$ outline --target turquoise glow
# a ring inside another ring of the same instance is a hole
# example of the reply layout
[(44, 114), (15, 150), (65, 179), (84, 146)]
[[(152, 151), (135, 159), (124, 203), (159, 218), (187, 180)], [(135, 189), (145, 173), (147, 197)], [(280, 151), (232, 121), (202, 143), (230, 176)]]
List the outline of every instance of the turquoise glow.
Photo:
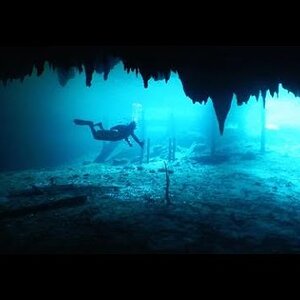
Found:
[[(181, 82), (176, 74), (172, 74), (169, 82), (150, 80), (148, 89), (144, 88), (142, 78), (132, 73), (127, 74), (120, 63), (112, 70), (106, 82), (102, 76), (95, 74), (91, 87), (85, 87), (85, 74), (78, 74), (63, 87), (59, 85), (56, 73), (49, 69), (40, 77), (34, 75), (25, 79), (23, 83), (15, 80), (6, 87), (0, 86), (1, 110), (0, 142), (0, 252), (29, 254), (34, 253), (129, 253), (209, 253), (300, 253), (300, 192), (299, 175), (300, 149), (299, 100), (280, 86), (278, 97), (272, 98), (268, 92), (264, 110), (262, 98), (251, 97), (247, 104), (238, 106), (235, 96), (225, 125), (224, 135), (220, 135), (216, 117), (211, 100), (205, 105), (195, 104), (184, 94)], [(132, 148), (124, 141), (112, 143), (94, 140), (88, 126), (77, 126), (72, 122), (75, 117), (102, 123), (105, 128), (133, 120), (137, 121), (136, 135), (147, 142), (144, 151), (134, 142)], [(66, 206), (52, 206), (58, 201)]]
[(280, 85), (278, 97), (272, 98), (269, 93), (266, 99), (266, 108), (267, 114), (266, 127), (271, 130), (278, 130), (288, 128), (300, 128), (300, 99), (296, 97), (285, 89)]
[[(92, 86), (88, 88), (85, 85), (85, 77), (84, 73), (78, 74), (63, 87), (59, 85), (56, 73), (47, 67), (42, 76), (37, 77), (35, 73), (30, 77), (26, 77), (23, 82), (13, 81), (5, 87), (1, 84), (0, 89), (2, 104), (0, 115), (2, 122), (1, 137), (7, 147), (1, 147), (0, 154), (3, 160), (3, 165), (11, 168), (43, 166), (68, 163), (88, 153), (97, 153), (103, 144), (92, 139), (90, 132), (85, 128), (77, 128), (71, 121), (75, 118), (87, 119), (97, 122), (102, 121), (105, 128), (121, 123), (128, 123), (134, 118), (140, 118), (143, 111), (146, 127), (146, 132), (148, 137), (154, 140), (162, 140), (173, 134), (187, 138), (187, 133), (198, 134), (204, 124), (202, 119), (209, 106), (193, 104), (191, 100), (185, 96), (182, 86), (177, 74), (173, 74), (168, 82), (150, 80), (148, 89), (144, 88), (141, 76), (133, 73), (126, 74), (120, 62), (111, 72), (107, 81), (103, 81), (103, 76), (95, 74), (93, 79)], [(137, 134), (142, 135), (142, 129), (138, 121)], [(172, 129), (169, 121), (173, 118), (173, 125)], [(14, 157), (10, 156), (13, 151)]]
[[(226, 122), (224, 135), (220, 136), (211, 100), (206, 105), (192, 102), (184, 93), (181, 82), (176, 74), (172, 73), (169, 82), (149, 80), (149, 88), (144, 89), (142, 77), (133, 73), (126, 74), (121, 62), (111, 72), (107, 81), (104, 81), (103, 76), (95, 74), (91, 87), (86, 88), (84, 74), (77, 74), (65, 87), (61, 87), (58, 82), (56, 73), (48, 68), (42, 76), (38, 77), (34, 74), (30, 77), (25, 78), (24, 82), (14, 81), (6, 87), (0, 85), (0, 92), (3, 104), (0, 114), (3, 126), (0, 135), (6, 146), (1, 148), (0, 153), (4, 166), (15, 168), (24, 167), (44, 166), (68, 163), (90, 153), (92, 157), (103, 145), (98, 141), (93, 140), (87, 128), (78, 128), (71, 122), (75, 118), (87, 119), (97, 122), (102, 121), (104, 126), (108, 128), (116, 124), (127, 123), (134, 119), (138, 122), (137, 134), (142, 138), (150, 138), (154, 144), (163, 144), (171, 137), (176, 137), (178, 146), (189, 147), (194, 143), (201, 143), (208, 153), (213, 140), (218, 151), (231, 151), (228, 147), (231, 143), (250, 143), (253, 151), (257, 151), (260, 147), (262, 100), (251, 97), (246, 105), (237, 106), (235, 96)], [(267, 149), (279, 149), (281, 143), (296, 144), (299, 137), (300, 119), (300, 101), (280, 85), (279, 95), (272, 98), (268, 92), (266, 100), (266, 143)], [(11, 152), (15, 154), (11, 159)], [(126, 147), (125, 143), (119, 144)]]

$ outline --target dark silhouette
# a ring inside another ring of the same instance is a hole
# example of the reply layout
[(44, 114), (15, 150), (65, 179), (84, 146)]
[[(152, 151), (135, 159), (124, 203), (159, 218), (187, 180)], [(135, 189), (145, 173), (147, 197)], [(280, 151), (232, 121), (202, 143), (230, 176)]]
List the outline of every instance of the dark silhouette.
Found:
[[(144, 142), (139, 140), (137, 136), (135, 135), (134, 131), (136, 128), (136, 122), (132, 121), (127, 125), (118, 125), (113, 127), (108, 130), (105, 130), (101, 122), (95, 124), (91, 121), (87, 121), (78, 119), (75, 119), (74, 122), (77, 125), (86, 125), (90, 127), (94, 139), (98, 140), (107, 141), (116, 141), (123, 140), (123, 139), (127, 142), (130, 147), (132, 147), (132, 144), (129, 139), (130, 136), (139, 144), (142, 149), (144, 146)], [(101, 130), (96, 130), (95, 128), (97, 125), (100, 129)]]

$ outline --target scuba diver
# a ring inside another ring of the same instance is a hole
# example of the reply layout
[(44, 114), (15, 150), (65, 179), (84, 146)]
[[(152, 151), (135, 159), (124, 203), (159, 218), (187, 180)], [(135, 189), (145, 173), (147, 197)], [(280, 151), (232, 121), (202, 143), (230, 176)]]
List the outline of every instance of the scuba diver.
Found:
[[(123, 140), (123, 139), (127, 142), (130, 147), (132, 147), (132, 144), (129, 139), (129, 135), (130, 136), (136, 141), (142, 149), (144, 146), (144, 142), (139, 140), (137, 136), (135, 135), (134, 131), (136, 128), (136, 122), (132, 121), (127, 125), (118, 125), (113, 127), (108, 130), (105, 130), (101, 122), (95, 124), (91, 121), (87, 121), (78, 119), (75, 119), (74, 122), (77, 125), (86, 125), (90, 127), (93, 136), (95, 140), (110, 141), (116, 141)], [(96, 130), (95, 128), (97, 125), (100, 129), (101, 130)]]

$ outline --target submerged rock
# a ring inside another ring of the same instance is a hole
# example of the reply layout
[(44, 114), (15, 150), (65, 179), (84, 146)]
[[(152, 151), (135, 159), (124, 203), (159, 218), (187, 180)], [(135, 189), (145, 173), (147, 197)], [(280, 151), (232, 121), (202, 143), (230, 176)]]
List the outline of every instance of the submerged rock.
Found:
[(241, 160), (254, 160), (256, 159), (256, 155), (252, 152), (248, 151), (241, 156)]
[(123, 170), (128, 170), (128, 171), (136, 169), (132, 166), (130, 165), (126, 166), (125, 167), (124, 165)]
[(77, 179), (81, 177), (77, 174), (75, 174), (68, 177), (70, 179)]
[(205, 155), (207, 156), (196, 157), (192, 157), (192, 160), (196, 162), (197, 163), (212, 165), (214, 165), (226, 163), (230, 160), (230, 156), (228, 155)]
[(119, 165), (124, 165), (129, 163), (129, 160), (125, 159), (115, 159), (112, 161), (112, 165), (116, 166)]
[(207, 147), (208, 146), (204, 143), (198, 143), (193, 145), (192, 145), (191, 149), (191, 153), (193, 154), (197, 154), (204, 153), (206, 151)]

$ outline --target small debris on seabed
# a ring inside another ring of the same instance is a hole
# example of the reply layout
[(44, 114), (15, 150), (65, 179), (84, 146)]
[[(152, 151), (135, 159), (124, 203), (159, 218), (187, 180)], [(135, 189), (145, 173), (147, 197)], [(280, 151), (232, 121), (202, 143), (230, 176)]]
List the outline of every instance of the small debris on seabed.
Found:
[[(300, 197), (299, 168), (292, 154), (285, 156), (274, 153), (254, 158), (248, 153), (244, 154), (247, 159), (241, 159), (242, 155), (209, 157), (207, 154), (194, 158), (195, 152), (186, 155), (182, 147), (178, 161), (169, 163), (168, 171), (170, 175), (169, 194), (172, 205), (166, 206), (166, 172), (161, 158), (152, 156), (148, 164), (118, 162), (116, 166), (111, 162), (104, 163), (74, 164), (64, 167), (41, 170), (32, 170), (4, 173), (0, 177), (0, 226), (1, 230), (0, 253), (188, 253), (300, 253)], [(156, 153), (163, 153), (164, 149), (157, 146)], [(203, 148), (198, 146), (197, 152)]]

